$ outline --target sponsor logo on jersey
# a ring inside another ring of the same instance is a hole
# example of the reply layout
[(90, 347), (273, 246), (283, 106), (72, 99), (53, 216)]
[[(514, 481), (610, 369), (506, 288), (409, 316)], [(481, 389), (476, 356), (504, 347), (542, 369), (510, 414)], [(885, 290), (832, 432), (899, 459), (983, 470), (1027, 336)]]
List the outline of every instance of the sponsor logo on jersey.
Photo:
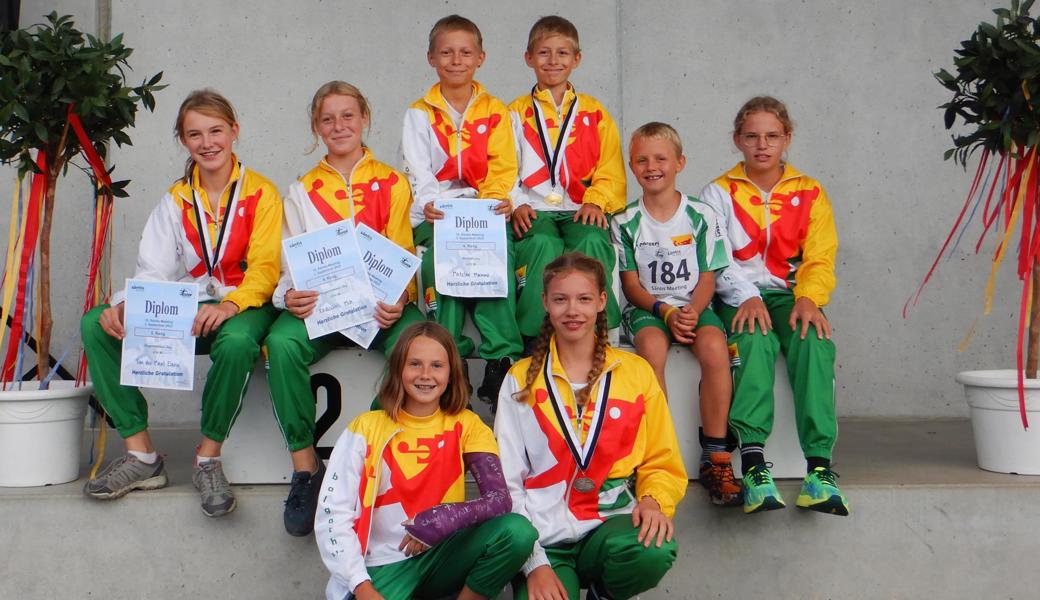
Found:
[(692, 234), (683, 234), (685, 235), (673, 236), (672, 235), (671, 240), (674, 246), (686, 246), (692, 244)]

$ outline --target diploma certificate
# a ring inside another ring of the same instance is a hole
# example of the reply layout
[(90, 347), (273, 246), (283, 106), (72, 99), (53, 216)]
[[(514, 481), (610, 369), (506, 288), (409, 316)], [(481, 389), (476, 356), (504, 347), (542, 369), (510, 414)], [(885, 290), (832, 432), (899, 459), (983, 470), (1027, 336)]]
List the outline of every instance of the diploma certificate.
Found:
[(500, 202), (495, 200), (465, 199), (435, 200), (435, 207), (445, 213), (444, 218), (434, 222), (435, 275), (437, 292), (454, 297), (491, 298), (503, 298), (507, 296), (509, 274), (507, 268), (506, 223), (504, 215), (494, 214), (494, 207)]
[[(394, 304), (400, 299), (420, 264), (420, 259), (365, 224), (361, 224), (355, 229), (360, 252), (367, 271), (374, 295), (377, 300), (389, 304)], [(377, 322), (373, 320), (340, 332), (367, 350), (380, 330)]]
[(373, 320), (376, 299), (373, 294), (365, 265), (362, 261), (353, 223), (346, 219), (321, 229), (283, 240), (283, 259), (289, 270), (295, 289), (320, 292), (317, 305), (313, 313), (304, 320), (310, 340)]
[(198, 285), (194, 283), (159, 282), (129, 279), (126, 283), (126, 295), (124, 309), (124, 328), (126, 333), (122, 345), (120, 379), (120, 385), (181, 390), (193, 390), (196, 338), (190, 333), (198, 308)]

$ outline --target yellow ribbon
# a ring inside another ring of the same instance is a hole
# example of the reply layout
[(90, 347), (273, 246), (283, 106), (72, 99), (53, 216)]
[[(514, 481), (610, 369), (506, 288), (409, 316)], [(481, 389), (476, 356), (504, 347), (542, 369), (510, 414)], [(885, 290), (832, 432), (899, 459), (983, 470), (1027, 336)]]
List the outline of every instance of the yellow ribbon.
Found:
[(21, 254), (23, 242), (23, 236), (20, 230), (24, 225), (24, 219), (20, 219), (18, 208), (21, 199), (22, 181), (16, 178), (11, 206), (7, 254), (5, 266), (5, 278), (3, 290), (3, 300), (0, 306), (0, 347), (2, 347), (8, 329), (5, 324), (10, 313), (11, 304), (18, 281), (18, 274), (15, 268), (16, 260)]

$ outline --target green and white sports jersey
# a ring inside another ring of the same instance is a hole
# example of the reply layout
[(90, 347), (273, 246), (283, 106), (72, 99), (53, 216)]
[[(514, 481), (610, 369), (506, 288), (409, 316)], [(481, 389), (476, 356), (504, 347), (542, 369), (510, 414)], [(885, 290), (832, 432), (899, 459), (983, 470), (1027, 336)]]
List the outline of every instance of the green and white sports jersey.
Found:
[(693, 196), (684, 195), (682, 201), (672, 217), (664, 222), (657, 221), (648, 212), (641, 199), (627, 205), (624, 211), (613, 216), (612, 230), (615, 242), (620, 247), (619, 265), (620, 271), (638, 271), (640, 282), (645, 289), (659, 300), (680, 307), (688, 302), (701, 272), (720, 270), (728, 265), (729, 259), (722, 232), (713, 209)]

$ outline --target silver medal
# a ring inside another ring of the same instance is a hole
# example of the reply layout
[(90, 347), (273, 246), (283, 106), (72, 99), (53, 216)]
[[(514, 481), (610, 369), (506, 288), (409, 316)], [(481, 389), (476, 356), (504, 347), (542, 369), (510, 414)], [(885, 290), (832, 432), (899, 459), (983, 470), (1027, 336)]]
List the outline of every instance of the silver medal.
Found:
[(588, 477), (583, 476), (574, 480), (573, 489), (581, 493), (585, 493), (592, 492), (596, 486), (594, 480)]
[(206, 286), (206, 293), (211, 297), (215, 299), (218, 298), (218, 294), (219, 286), (218, 281), (214, 278), (210, 278)]

